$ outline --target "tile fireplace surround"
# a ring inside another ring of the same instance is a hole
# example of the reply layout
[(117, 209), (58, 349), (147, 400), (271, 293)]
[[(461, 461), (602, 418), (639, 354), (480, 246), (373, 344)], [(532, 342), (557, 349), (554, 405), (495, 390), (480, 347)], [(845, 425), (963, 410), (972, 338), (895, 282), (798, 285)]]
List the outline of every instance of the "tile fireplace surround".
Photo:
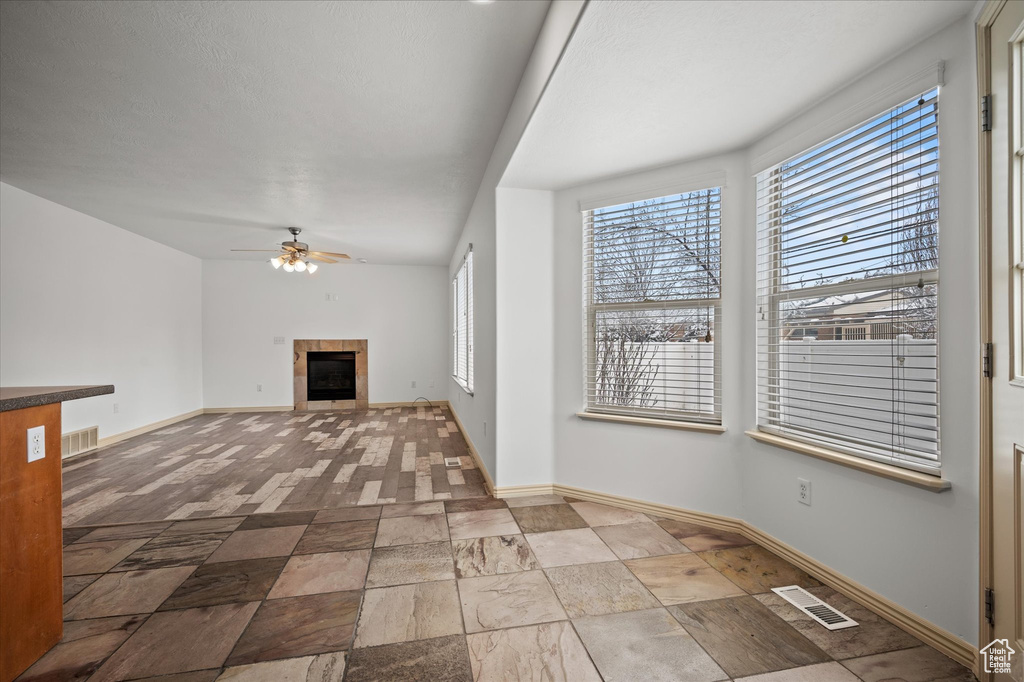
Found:
[[(368, 409), (368, 394), (367, 375), (368, 361), (366, 339), (338, 340), (308, 340), (294, 339), (293, 366), (294, 410), (331, 410)], [(354, 352), (356, 372), (356, 400), (307, 401), (307, 353), (313, 351)]]

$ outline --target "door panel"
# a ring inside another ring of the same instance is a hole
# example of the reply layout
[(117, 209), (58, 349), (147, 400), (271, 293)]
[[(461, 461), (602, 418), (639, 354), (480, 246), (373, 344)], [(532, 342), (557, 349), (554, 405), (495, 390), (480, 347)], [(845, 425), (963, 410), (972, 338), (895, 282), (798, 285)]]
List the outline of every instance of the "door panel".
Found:
[[(1021, 212), (1024, 189), (1021, 185), (1024, 160), (1021, 119), (1024, 16), (1024, 2), (1012, 1), (1004, 3), (989, 28), (988, 52), (991, 132), (987, 133), (989, 158), (988, 179), (988, 245), (989, 280), (983, 288), (990, 295), (981, 304), (987, 307), (992, 347), (992, 375), (988, 387), (991, 396), (990, 425), (991, 449), (990, 544), (991, 586), (994, 592), (993, 624), (989, 639), (1007, 639), (1015, 651), (1012, 679), (1024, 682), (1021, 663), (1024, 658), (1024, 617), (1020, 614), (1024, 593), (1022, 543), (1022, 496), (1024, 489), (1024, 350), (1024, 237), (1022, 233)], [(1003, 674), (994, 679), (1008, 679)]]

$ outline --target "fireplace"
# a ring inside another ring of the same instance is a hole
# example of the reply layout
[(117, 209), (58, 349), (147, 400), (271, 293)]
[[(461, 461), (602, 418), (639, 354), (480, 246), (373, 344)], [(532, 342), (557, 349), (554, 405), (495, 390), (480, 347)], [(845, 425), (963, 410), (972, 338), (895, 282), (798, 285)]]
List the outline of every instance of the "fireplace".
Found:
[(307, 352), (307, 401), (355, 400), (356, 396), (356, 371), (355, 364), (356, 354), (352, 352)]
[(368, 408), (368, 364), (367, 339), (295, 339), (293, 356), (294, 408), (298, 410), (347, 410)]

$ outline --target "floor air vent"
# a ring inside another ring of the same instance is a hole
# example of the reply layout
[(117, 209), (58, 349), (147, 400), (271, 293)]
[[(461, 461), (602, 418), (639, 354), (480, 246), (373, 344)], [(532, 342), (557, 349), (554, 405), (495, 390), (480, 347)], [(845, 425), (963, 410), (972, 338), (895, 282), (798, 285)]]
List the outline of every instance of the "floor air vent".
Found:
[(443, 459), (446, 468), (461, 468), (461, 462), (458, 457), (447, 457)]
[(856, 622), (800, 587), (795, 585), (777, 588), (772, 588), (774, 592), (809, 615), (828, 630), (835, 630), (858, 626)]
[(98, 444), (98, 425), (81, 430), (67, 433), (62, 435), (62, 457), (67, 457), (83, 453), (96, 448)]

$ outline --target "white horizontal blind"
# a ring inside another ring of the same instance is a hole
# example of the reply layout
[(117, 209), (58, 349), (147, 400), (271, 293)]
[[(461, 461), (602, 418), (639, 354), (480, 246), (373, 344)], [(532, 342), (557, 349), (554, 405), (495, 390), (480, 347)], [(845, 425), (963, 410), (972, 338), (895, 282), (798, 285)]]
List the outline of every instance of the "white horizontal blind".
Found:
[(473, 380), (472, 333), (473, 306), (472, 297), (473, 280), (472, 275), (472, 244), (469, 249), (453, 280), (453, 307), (455, 313), (453, 323), (453, 377), (468, 390), (472, 392)]
[(939, 474), (938, 293), (939, 140), (937, 88), (876, 117), (759, 175), (757, 194), (758, 251), (757, 322), (758, 422), (760, 429), (904, 467)]
[(585, 397), (587, 411), (721, 424), (720, 367), (720, 243), (721, 188), (710, 189), (584, 211)]

